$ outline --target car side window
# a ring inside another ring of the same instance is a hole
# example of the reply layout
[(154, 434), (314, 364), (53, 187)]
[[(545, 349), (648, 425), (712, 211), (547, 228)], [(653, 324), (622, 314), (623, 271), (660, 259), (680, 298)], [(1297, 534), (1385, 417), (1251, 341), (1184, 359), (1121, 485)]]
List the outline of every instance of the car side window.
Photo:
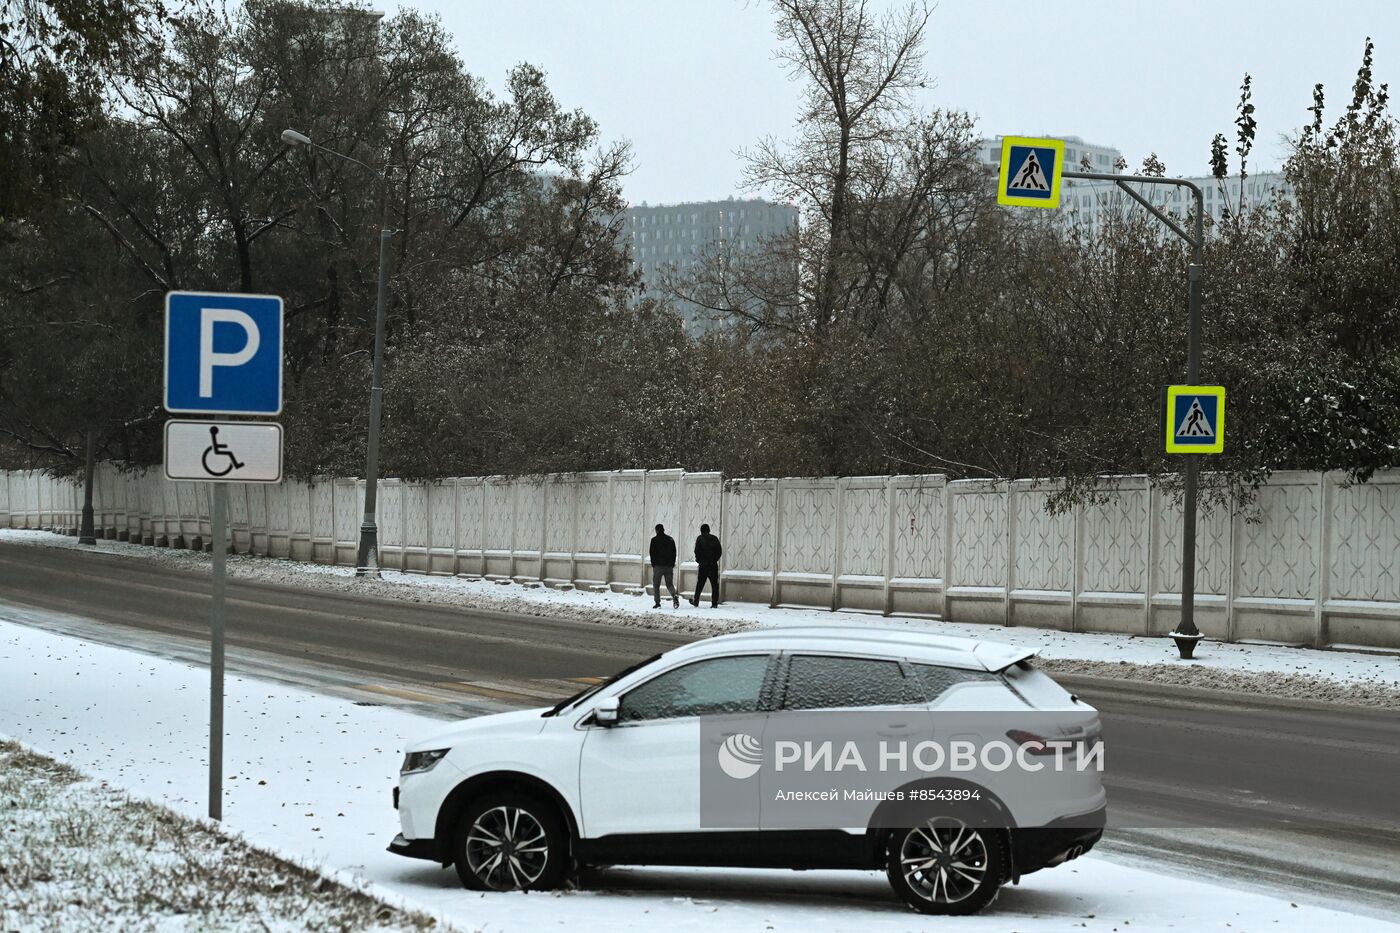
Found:
[(789, 660), (787, 685), (783, 704), (785, 709), (801, 710), (888, 705), (905, 705), (922, 703), (920, 687), (906, 677), (897, 661), (849, 657), (810, 655), (795, 655)]
[(703, 715), (754, 712), (758, 709), (763, 681), (769, 659), (768, 655), (746, 655), (703, 660), (660, 674), (623, 695), (619, 705), (619, 720), (623, 722), (677, 718)]
[(985, 671), (978, 671), (927, 664), (914, 663), (910, 664), (922, 686), (923, 697), (926, 702), (933, 702), (951, 687), (958, 683), (995, 681), (999, 678), (997, 674)]

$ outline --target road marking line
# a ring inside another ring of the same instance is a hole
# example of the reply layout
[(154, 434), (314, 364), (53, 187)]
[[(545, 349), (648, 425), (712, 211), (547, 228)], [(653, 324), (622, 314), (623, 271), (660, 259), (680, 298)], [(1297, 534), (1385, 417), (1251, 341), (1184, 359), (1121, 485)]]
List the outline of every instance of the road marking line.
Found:
[(498, 699), (534, 702), (558, 697), (553, 694), (529, 694), (511, 690), (506, 690), (474, 683), (458, 682), (435, 682), (434, 686), (455, 692)]
[(605, 677), (576, 677), (574, 678), (567, 678), (569, 682), (581, 684), (594, 685), (600, 684), (605, 682), (609, 679)]
[(391, 696), (415, 702), (438, 704), (449, 702), (448, 698), (438, 695), (433, 695), (408, 689), (376, 684), (361, 684), (353, 688), (379, 694)]

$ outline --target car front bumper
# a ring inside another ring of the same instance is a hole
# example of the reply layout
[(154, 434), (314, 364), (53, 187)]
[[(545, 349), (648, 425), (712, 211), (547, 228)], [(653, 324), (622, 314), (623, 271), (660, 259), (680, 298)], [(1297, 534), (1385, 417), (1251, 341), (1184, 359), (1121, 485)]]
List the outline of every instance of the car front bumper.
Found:
[(389, 852), (406, 857), (428, 860), (446, 864), (447, 860), (443, 856), (442, 848), (436, 839), (421, 839), (409, 840), (400, 833), (393, 840), (387, 848)]

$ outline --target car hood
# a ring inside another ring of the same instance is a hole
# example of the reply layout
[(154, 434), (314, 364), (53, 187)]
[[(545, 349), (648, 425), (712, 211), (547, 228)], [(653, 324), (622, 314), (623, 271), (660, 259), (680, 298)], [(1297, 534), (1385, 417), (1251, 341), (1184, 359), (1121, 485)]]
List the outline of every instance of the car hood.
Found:
[(541, 708), (492, 714), (459, 721), (408, 743), (405, 747), (405, 753), (452, 747), (461, 741), (489, 735), (513, 735), (526, 736), (538, 733), (549, 720), (542, 717), (547, 708)]

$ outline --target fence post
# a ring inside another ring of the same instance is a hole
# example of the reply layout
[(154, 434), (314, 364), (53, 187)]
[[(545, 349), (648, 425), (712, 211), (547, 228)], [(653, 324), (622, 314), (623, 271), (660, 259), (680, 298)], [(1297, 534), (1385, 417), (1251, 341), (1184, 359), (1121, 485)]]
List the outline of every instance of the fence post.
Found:
[(834, 547), (832, 567), (831, 606), (831, 611), (836, 611), (839, 607), (839, 582), (842, 571), (841, 561), (844, 544), (845, 525), (844, 518), (844, 500), (847, 480), (843, 477), (836, 477), (835, 482), (835, 488), (836, 532), (834, 536)]
[(1082, 506), (1077, 503), (1073, 506), (1072, 563), (1071, 586), (1071, 608), (1070, 631), (1076, 633), (1079, 629), (1078, 599), (1081, 583), (1082, 547)]
[(1146, 531), (1147, 537), (1145, 549), (1146, 561), (1143, 586), (1144, 595), (1143, 633), (1150, 636), (1151, 630), (1153, 577), (1158, 553), (1157, 540), (1157, 512), (1156, 501), (1157, 491), (1150, 476), (1145, 478), (1145, 495), (1147, 515)]
[(575, 587), (578, 583), (577, 565), (578, 557), (579, 527), (579, 498), (581, 486), (580, 476), (576, 473), (571, 475), (570, 487), (572, 491), (571, 500), (570, 549), (570, 574), (569, 583)]
[(645, 550), (649, 537), (649, 531), (652, 524), (648, 507), (649, 471), (643, 471), (642, 482), (642, 519), (643, 525), (639, 551), (641, 558), (641, 565), (639, 573), (640, 582), (644, 595), (647, 587), (647, 564), (650, 556)]
[(607, 492), (607, 533), (605, 543), (605, 566), (604, 583), (611, 591), (613, 554), (615, 508), (614, 504), (615, 486), (615, 471), (609, 471), (606, 482)]
[(951, 486), (945, 475), (942, 490), (944, 521), (943, 533), (944, 537), (943, 558), (943, 595), (942, 618), (951, 621), (950, 600), (949, 592), (952, 585), (951, 581), (953, 569), (954, 525), (955, 510), (953, 502), (955, 497)]
[(684, 551), (683, 547), (687, 516), (685, 486), (686, 472), (682, 470), (677, 482), (678, 495), (679, 501), (677, 526), (675, 530), (676, 535), (682, 539), (677, 542), (677, 555), (674, 569), (675, 577), (675, 583), (678, 593), (684, 592), (685, 588), (683, 575)]
[(772, 564), (770, 582), (770, 607), (777, 607), (779, 592), (779, 568), (781, 561), (782, 502), (781, 495), (782, 478), (774, 478), (773, 493), (773, 501)]
[(1235, 642), (1235, 601), (1239, 586), (1238, 571), (1239, 553), (1240, 517), (1235, 509), (1233, 500), (1227, 500), (1229, 528), (1228, 551), (1229, 568), (1226, 584), (1227, 589), (1226, 600), (1226, 642)]
[(537, 568), (537, 579), (543, 584), (546, 579), (546, 561), (545, 557), (548, 546), (549, 519), (551, 506), (551, 497), (556, 478), (556, 474), (547, 474), (541, 485), (541, 504), (542, 508), (539, 552), (539, 558)]
[(480, 486), (480, 509), (481, 519), (479, 545), (479, 552), (480, 578), (484, 581), (487, 575), (488, 565), (486, 553), (489, 530), (488, 521), (488, 495), (489, 477), (483, 477)]
[(1328, 553), (1330, 541), (1328, 475), (1325, 471), (1320, 473), (1318, 482), (1317, 561), (1316, 599), (1314, 629), (1314, 648), (1324, 648), (1328, 642), (1327, 623), (1324, 606), (1328, 596), (1329, 585), (1328, 574)]
[(515, 582), (517, 568), (517, 537), (519, 502), (519, 478), (513, 478), (510, 485), (512, 502), (511, 521), (508, 544), (509, 550), (508, 573), (510, 581)]
[(1008, 628), (1013, 625), (1012, 596), (1014, 585), (1014, 563), (1015, 517), (1014, 502), (1015, 480), (1008, 478), (1005, 505), (1006, 552), (1005, 603), (1005, 624)]
[(896, 538), (895, 526), (896, 522), (896, 476), (890, 476), (886, 483), (887, 516), (886, 539), (886, 552), (882, 609), (882, 615), (889, 616), (892, 612), (892, 582), (895, 566)]

